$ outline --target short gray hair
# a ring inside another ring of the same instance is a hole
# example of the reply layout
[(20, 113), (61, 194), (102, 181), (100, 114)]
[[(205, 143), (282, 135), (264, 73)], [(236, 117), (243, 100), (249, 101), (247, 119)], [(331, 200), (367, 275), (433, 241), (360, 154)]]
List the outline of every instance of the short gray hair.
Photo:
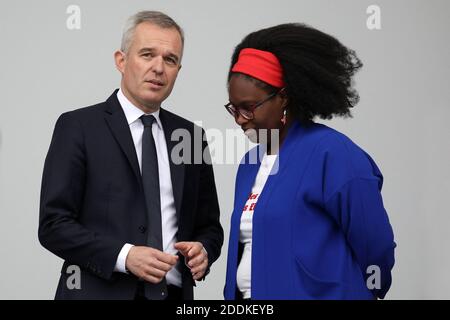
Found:
[(174, 28), (180, 33), (182, 43), (182, 47), (184, 47), (184, 33), (182, 29), (172, 18), (165, 14), (161, 12), (157, 11), (140, 11), (132, 16), (128, 19), (123, 32), (121, 44), (121, 51), (125, 53), (127, 52), (129, 48), (136, 28), (140, 23), (147, 22), (151, 23), (158, 26), (162, 28)]

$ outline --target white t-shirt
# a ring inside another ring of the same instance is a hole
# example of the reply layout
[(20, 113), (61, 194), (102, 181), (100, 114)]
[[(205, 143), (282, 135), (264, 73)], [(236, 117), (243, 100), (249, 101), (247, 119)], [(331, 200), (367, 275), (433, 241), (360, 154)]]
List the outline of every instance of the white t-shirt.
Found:
[(269, 155), (265, 154), (262, 161), (249, 197), (243, 209), (240, 226), (240, 242), (244, 244), (244, 248), (237, 272), (237, 286), (243, 295), (244, 300), (245, 299), (251, 298), (251, 263), (252, 241), (252, 221), (254, 209), (258, 200), (259, 196), (262, 191), (276, 159), (277, 155)]

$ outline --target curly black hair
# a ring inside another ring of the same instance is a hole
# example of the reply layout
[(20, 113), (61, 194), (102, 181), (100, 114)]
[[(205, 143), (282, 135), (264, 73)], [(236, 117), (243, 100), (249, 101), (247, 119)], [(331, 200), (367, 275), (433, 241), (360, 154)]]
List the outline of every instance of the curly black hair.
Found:
[[(302, 123), (309, 123), (317, 116), (323, 119), (330, 119), (335, 116), (351, 117), (350, 109), (358, 103), (359, 95), (353, 87), (352, 76), (363, 66), (354, 51), (341, 44), (336, 38), (304, 24), (298, 23), (289, 23), (275, 26), (251, 33), (244, 38), (234, 51), (228, 76), (228, 83), (233, 73), (230, 68), (237, 62), (240, 51), (245, 48), (252, 48), (271, 52), (278, 58), (282, 67), (286, 93), (288, 100), (288, 112)], [(256, 79), (252, 79), (258, 86), (272, 92), (276, 89)]]

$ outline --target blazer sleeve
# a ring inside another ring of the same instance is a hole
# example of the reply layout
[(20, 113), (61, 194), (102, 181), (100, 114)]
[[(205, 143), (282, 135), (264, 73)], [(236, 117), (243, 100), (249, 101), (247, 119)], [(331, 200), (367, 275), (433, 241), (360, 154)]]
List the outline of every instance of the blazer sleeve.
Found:
[(354, 178), (347, 183), (334, 194), (326, 203), (326, 209), (334, 218), (339, 223), (345, 234), (348, 242), (364, 275), (364, 278), (367, 282), (369, 276), (375, 271), (379, 270), (379, 284), (376, 279), (368, 282), (373, 284), (374, 289), (371, 290), (376, 297), (383, 298), (387, 292), (391, 284), (391, 270), (394, 264), (394, 251), (395, 245), (393, 237), (393, 232), (386, 212), (383, 205), (379, 187), (379, 183), (376, 179), (358, 178)]
[(102, 278), (107, 279), (111, 277), (117, 257), (124, 244), (112, 238), (88, 229), (81, 224), (78, 219), (82, 210), (83, 199), (85, 195), (86, 165), (86, 157), (82, 127), (79, 121), (70, 112), (61, 115), (56, 124), (47, 156), (45, 161), (41, 187), (39, 227), (38, 234), (40, 243), (50, 251), (69, 263), (76, 264)]
[[(391, 284), (391, 270), (394, 264), (394, 250), (396, 246), (392, 228), (386, 211), (384, 207), (381, 192), (383, 177), (377, 166), (371, 157), (347, 138), (342, 136), (332, 136), (328, 141), (328, 146), (322, 158), (323, 177), (323, 199), (326, 211), (330, 214), (345, 234), (348, 243), (363, 274), (364, 279), (371, 284), (371, 290), (375, 297), (384, 298)], [(379, 283), (375, 274), (379, 271)]]

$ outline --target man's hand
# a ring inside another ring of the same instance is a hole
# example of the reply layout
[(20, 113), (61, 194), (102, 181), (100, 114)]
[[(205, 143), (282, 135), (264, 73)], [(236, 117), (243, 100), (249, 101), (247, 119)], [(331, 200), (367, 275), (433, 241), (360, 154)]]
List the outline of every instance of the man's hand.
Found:
[(202, 278), (205, 274), (208, 264), (208, 255), (201, 242), (178, 242), (173, 246), (182, 253), (186, 260), (186, 262), (191, 271), (194, 280), (198, 280)]
[(144, 280), (155, 284), (160, 282), (178, 261), (178, 256), (166, 253), (153, 248), (142, 246), (133, 246), (128, 253), (126, 261), (126, 267), (131, 273)]

